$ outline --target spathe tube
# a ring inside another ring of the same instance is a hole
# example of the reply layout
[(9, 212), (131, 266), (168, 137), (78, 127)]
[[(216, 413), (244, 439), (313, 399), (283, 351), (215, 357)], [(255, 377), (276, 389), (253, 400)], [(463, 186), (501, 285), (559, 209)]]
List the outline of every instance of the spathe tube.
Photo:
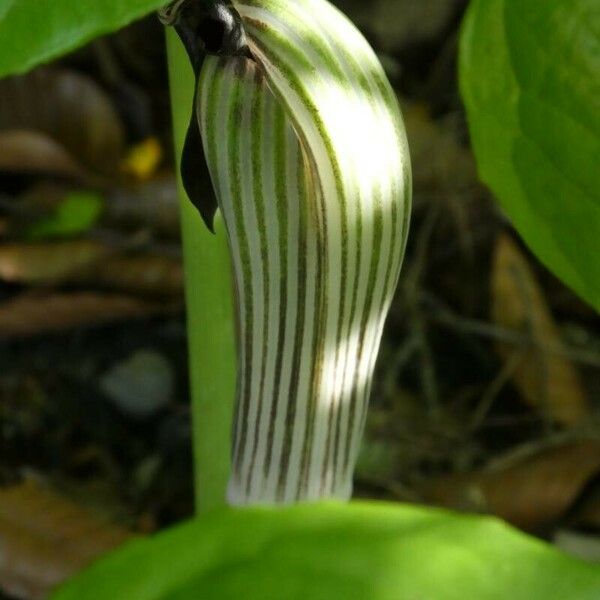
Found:
[(243, 24), (250, 58), (243, 55), (206, 57), (199, 75), (196, 112), (209, 171), (227, 230), (235, 278), (238, 316), (238, 385), (229, 502), (236, 505), (286, 503), (332, 498), (347, 499), (351, 496), (353, 471), (364, 424), (373, 371), (385, 319), (398, 279), (407, 238), (411, 197), (410, 159), (398, 101), (375, 54), (355, 27), (326, 0), (246, 0), (232, 3)]

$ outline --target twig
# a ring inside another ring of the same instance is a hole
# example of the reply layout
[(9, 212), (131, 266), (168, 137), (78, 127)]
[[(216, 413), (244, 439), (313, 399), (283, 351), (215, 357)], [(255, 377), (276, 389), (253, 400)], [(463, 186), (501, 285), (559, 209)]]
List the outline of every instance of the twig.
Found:
[(492, 460), (486, 467), (486, 472), (497, 472), (504, 471), (529, 459), (544, 451), (559, 447), (570, 443), (586, 441), (600, 441), (600, 423), (597, 419), (593, 419), (578, 427), (568, 431), (556, 432), (548, 436), (530, 441), (512, 449), (504, 455)]
[(474, 431), (480, 428), (484, 420), (499, 394), (512, 377), (516, 368), (523, 359), (525, 353), (521, 350), (515, 350), (511, 355), (490, 385), (484, 393), (473, 415), (470, 426), (470, 430)]
[(448, 326), (457, 331), (467, 334), (471, 334), (486, 338), (492, 339), (524, 348), (533, 346), (544, 351), (545, 353), (564, 357), (576, 362), (595, 367), (600, 367), (600, 353), (578, 347), (563, 344), (559, 345), (540, 342), (515, 330), (508, 329), (494, 324), (458, 315), (444, 306), (432, 295), (426, 292), (421, 293), (422, 305), (431, 307), (429, 311), (425, 311), (426, 316), (432, 321)]
[(383, 389), (386, 397), (392, 397), (396, 391), (396, 381), (402, 371), (407, 363), (418, 349), (418, 341), (413, 332), (394, 354), (391, 360), (384, 379)]
[(440, 406), (438, 385), (433, 354), (427, 337), (426, 326), (426, 321), (422, 313), (419, 300), (421, 292), (420, 283), (426, 268), (428, 251), (434, 229), (441, 210), (441, 204), (432, 204), (417, 239), (415, 257), (408, 272), (404, 289), (406, 302), (413, 333), (419, 347), (421, 360), (421, 381), (430, 414), (435, 417), (439, 414)]

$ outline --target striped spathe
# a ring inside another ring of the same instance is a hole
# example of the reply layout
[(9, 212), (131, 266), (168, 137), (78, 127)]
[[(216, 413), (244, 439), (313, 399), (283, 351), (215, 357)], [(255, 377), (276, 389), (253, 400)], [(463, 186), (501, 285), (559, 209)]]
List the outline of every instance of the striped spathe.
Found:
[(410, 161), (399, 104), (375, 54), (355, 27), (326, 0), (245, 0), (233, 2), (243, 21), (253, 59), (242, 57), (207, 57), (199, 78), (198, 113), (206, 157), (229, 239), (234, 273), (238, 316), (238, 380), (231, 477), (227, 498), (231, 504), (288, 503), (326, 498), (349, 499), (352, 489), (352, 476), (364, 423), (372, 376), (385, 318), (398, 280), (408, 232), (411, 194)]

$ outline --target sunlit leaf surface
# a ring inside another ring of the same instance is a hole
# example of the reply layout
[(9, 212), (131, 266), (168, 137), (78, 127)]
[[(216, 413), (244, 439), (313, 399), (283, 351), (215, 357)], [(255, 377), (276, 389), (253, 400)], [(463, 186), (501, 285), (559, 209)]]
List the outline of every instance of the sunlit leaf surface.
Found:
[(40, 0), (0, 0), (0, 77), (13, 73), (23, 72), (41, 63), (46, 62), (87, 42), (97, 36), (116, 30), (141, 17), (164, 4), (164, 0), (53, 0), (49, 2), (40, 2)]
[(600, 596), (600, 569), (573, 559), (490, 518), (470, 517), (406, 506), (356, 504), (307, 506), (276, 510), (260, 509), (219, 512), (182, 526), (148, 541), (135, 542), (96, 565), (56, 594), (52, 600), (173, 600), (206, 599), (283, 600), (413, 600), (591, 600)]
[(596, 308), (600, 308), (600, 175), (598, 160), (600, 152), (600, 3), (593, 0), (475, 0), (471, 4), (463, 29), (461, 48), (461, 87), (467, 109), (472, 139), (482, 179), (489, 185), (525, 240), (546, 266)]

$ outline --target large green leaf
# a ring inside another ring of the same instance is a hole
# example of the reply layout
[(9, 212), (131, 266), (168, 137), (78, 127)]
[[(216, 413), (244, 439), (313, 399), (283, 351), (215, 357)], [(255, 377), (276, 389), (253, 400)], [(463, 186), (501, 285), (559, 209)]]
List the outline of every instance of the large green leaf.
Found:
[(0, 77), (13, 73), (24, 72), (40, 63), (48, 61), (83, 44), (97, 36), (120, 28), (166, 3), (164, 0), (0, 0)]
[(460, 63), (462, 92), (466, 104), (473, 142), (482, 178), (491, 188), (530, 247), (551, 270), (594, 306), (600, 307), (600, 104), (600, 5), (597, 0), (473, 0), (467, 15), (462, 35)]
[(53, 600), (186, 600), (199, 599), (222, 600), (507, 600), (592, 600), (600, 597), (600, 568), (577, 561), (536, 540), (527, 537), (495, 519), (454, 515), (445, 512), (407, 506), (377, 504), (331, 505), (304, 505), (289, 509), (256, 509), (218, 512), (159, 535), (150, 541), (136, 541), (98, 563), (54, 595)]

